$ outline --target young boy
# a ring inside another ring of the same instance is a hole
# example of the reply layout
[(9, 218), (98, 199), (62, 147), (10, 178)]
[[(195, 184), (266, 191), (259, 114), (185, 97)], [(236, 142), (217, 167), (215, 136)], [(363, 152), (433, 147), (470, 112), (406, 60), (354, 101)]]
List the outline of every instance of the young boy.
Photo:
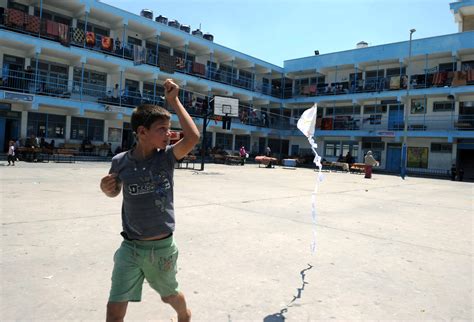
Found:
[(159, 293), (163, 302), (170, 304), (177, 311), (178, 321), (190, 321), (191, 313), (187, 307), (184, 295), (178, 289), (178, 284), (176, 279), (178, 251), (173, 239), (175, 225), (173, 201), (173, 174), (175, 162), (188, 154), (199, 140), (199, 132), (192, 119), (182, 105), (178, 98), (179, 87), (171, 79), (167, 79), (164, 84), (166, 101), (174, 108), (184, 134), (183, 138), (174, 145), (169, 146), (171, 113), (160, 107), (152, 105), (139, 106), (132, 112), (131, 125), (137, 139), (137, 146), (131, 150), (118, 154), (113, 158), (110, 173), (101, 180), (100, 189), (109, 197), (117, 197), (123, 185), (122, 222), (124, 240), (114, 256), (114, 267), (112, 275), (112, 283), (107, 310), (107, 321), (123, 321), (129, 301), (141, 301), (142, 283), (145, 278), (150, 286)]

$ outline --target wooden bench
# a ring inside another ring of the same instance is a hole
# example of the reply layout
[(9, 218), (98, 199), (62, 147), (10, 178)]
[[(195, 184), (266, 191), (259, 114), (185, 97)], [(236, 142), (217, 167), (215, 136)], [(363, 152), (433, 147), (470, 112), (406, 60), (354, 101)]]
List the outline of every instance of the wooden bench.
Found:
[(365, 173), (365, 164), (363, 163), (354, 163), (350, 165), (350, 171), (352, 172)]
[(227, 155), (229, 156), (225, 156), (225, 160), (224, 163), (230, 165), (243, 165), (243, 161), (245, 158), (239, 156), (235, 156)]
[(256, 155), (255, 160), (259, 165), (259, 167), (262, 165), (268, 166), (270, 163), (273, 168), (278, 161), (278, 159), (272, 157), (262, 156), (257, 156)]
[(52, 160), (55, 162), (64, 162), (75, 163), (75, 155), (78, 151), (71, 149), (67, 149), (59, 148), (57, 149), (56, 149), (53, 155)]

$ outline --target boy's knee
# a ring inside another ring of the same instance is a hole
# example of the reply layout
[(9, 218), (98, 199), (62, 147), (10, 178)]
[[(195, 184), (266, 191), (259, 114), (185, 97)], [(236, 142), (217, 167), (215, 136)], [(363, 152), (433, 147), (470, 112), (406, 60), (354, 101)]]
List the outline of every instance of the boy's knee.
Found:
[(170, 296), (161, 297), (161, 300), (165, 303), (169, 304), (174, 302), (179, 299), (180, 295), (178, 292), (177, 294), (169, 295)]
[(124, 318), (126, 313), (127, 305), (129, 303), (125, 302), (121, 303), (109, 302), (107, 305), (107, 314), (106, 321), (108, 322), (119, 321), (123, 321)]

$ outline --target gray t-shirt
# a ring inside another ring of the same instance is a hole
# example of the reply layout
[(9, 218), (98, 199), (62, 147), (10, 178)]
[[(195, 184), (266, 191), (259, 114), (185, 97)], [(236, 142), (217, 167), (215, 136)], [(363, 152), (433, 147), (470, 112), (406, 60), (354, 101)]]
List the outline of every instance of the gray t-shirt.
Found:
[(118, 174), (118, 179), (122, 184), (123, 203), (122, 204), (122, 223), (123, 231), (129, 239), (143, 239), (174, 231), (175, 225), (173, 195), (173, 179), (174, 167), (176, 160), (173, 153), (173, 146), (167, 146), (165, 150), (157, 150), (152, 156), (147, 159), (139, 161), (132, 157), (132, 151), (123, 152), (113, 157), (111, 167), (109, 173), (114, 173)]

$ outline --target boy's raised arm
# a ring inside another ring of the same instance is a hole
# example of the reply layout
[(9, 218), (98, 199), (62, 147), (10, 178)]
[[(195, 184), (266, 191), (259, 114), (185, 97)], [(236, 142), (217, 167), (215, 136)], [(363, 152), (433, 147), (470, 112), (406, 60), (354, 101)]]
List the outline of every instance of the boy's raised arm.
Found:
[(173, 151), (174, 155), (177, 160), (181, 159), (189, 153), (199, 141), (200, 136), (199, 131), (191, 117), (185, 109), (179, 100), (178, 96), (179, 90), (179, 86), (172, 81), (171, 79), (167, 79), (164, 84), (165, 90), (165, 96), (168, 103), (172, 106), (175, 111), (178, 118), (181, 126), (183, 130), (184, 137), (174, 145)]

